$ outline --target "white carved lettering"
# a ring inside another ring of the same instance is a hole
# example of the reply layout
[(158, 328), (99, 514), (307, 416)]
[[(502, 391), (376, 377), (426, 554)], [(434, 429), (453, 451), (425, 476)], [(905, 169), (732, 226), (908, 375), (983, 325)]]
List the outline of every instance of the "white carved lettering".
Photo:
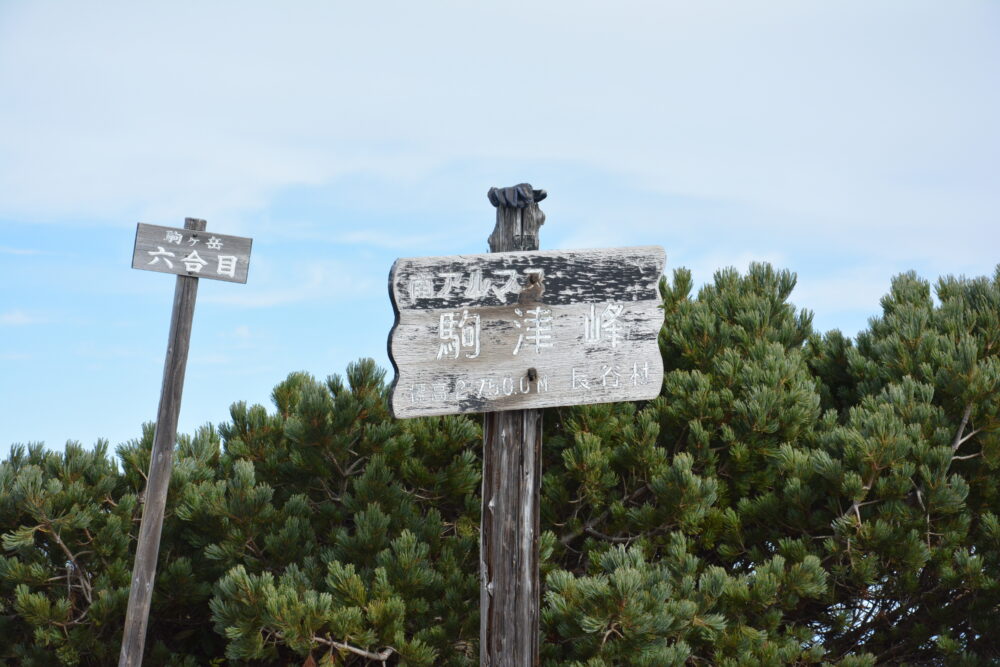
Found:
[(427, 384), (422, 383), (411, 384), (410, 391), (411, 403), (424, 402), (427, 398)]
[(607, 365), (609, 366), (603, 366), (602, 381), (602, 386), (606, 387), (609, 386), (618, 387), (622, 376), (619, 372), (617, 372), (613, 366)]
[(162, 246), (158, 246), (158, 251), (147, 251), (147, 253), (154, 258), (147, 265), (155, 265), (162, 259), (168, 268), (174, 268), (172, 263), (167, 257), (175, 257), (175, 253), (165, 250)]
[(492, 288), (494, 294), (502, 303), (506, 303), (506, 295), (510, 293), (514, 293), (519, 291), (518, 287), (517, 272), (514, 270), (497, 270), (496, 274), (507, 275), (507, 279), (505, 283), (499, 287)]
[(514, 312), (524, 321), (514, 321), (515, 328), (523, 329), (524, 333), (519, 333), (512, 355), (518, 355), (524, 343), (534, 347), (536, 354), (540, 354), (543, 348), (553, 348), (552, 335), (553, 328), (551, 310), (540, 306), (533, 308), (525, 309), (515, 308)]
[[(490, 399), (521, 394), (542, 393), (549, 391), (549, 377), (543, 375), (534, 383), (524, 376), (517, 379), (512, 375), (508, 374), (501, 376), (455, 379), (453, 393), (448, 390), (448, 385), (444, 383), (414, 384), (410, 386), (411, 403), (429, 400), (433, 396), (434, 401), (445, 401), (450, 399), (461, 400), (468, 394), (473, 393), (478, 399)], [(585, 388), (589, 389), (586, 378), (582, 378)]]
[(432, 280), (428, 278), (420, 278), (412, 277), (409, 283), (409, 296), (411, 301), (415, 302), (420, 299), (427, 298), (431, 298), (435, 297)]
[(470, 316), (468, 310), (463, 310), (460, 316), (456, 313), (450, 312), (441, 314), (439, 320), (439, 345), (436, 359), (448, 358), (455, 359), (459, 358), (460, 352), (465, 351), (465, 357), (469, 359), (477, 358), (480, 353), (480, 337), (481, 329), (480, 316), (476, 314)]
[(446, 299), (452, 296), (453, 289), (459, 286), (462, 275), (461, 273), (451, 272), (446, 272), (444, 273), (439, 273), (438, 278), (444, 279), (444, 284), (441, 289), (437, 294), (437, 297)]
[(634, 363), (632, 372), (629, 379), (634, 387), (640, 384), (644, 385), (649, 382), (649, 366), (648, 362), (645, 362), (640, 370), (638, 363)]
[(235, 271), (238, 259), (237, 256), (227, 255), (220, 255), (216, 258), (218, 263), (217, 270), (217, 275), (227, 275), (230, 277), (235, 277)]
[(180, 260), (184, 263), (187, 272), (200, 273), (201, 269), (208, 263), (199, 256), (196, 250), (192, 250), (190, 254)]
[(603, 339), (609, 341), (612, 348), (616, 348), (622, 338), (620, 317), (624, 311), (624, 305), (612, 303), (608, 304), (599, 314), (597, 304), (591, 304), (589, 314), (585, 315), (584, 336), (586, 342), (598, 342)]
[(488, 294), (492, 286), (491, 280), (483, 280), (482, 269), (477, 268), (472, 270), (469, 278), (466, 284), (465, 295), (466, 299), (479, 299)]

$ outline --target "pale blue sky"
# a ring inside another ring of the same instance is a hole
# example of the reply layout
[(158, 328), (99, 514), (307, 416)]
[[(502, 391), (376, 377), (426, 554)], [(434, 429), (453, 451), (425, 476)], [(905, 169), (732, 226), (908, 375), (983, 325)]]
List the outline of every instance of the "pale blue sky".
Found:
[(385, 280), (395, 257), (483, 252), (494, 219), (486, 190), (525, 181), (547, 190), (544, 249), (659, 243), (667, 250), (667, 270), (686, 265), (702, 283), (718, 268), (762, 259), (799, 273), (794, 303), (815, 310), (817, 328), (856, 333), (875, 312), (893, 274), (913, 268), (931, 280), (942, 274), (990, 275), (1000, 259), (1000, 122), (1000, 4), (993, 2), (798, 2), (242, 2), (0, 2), (0, 456), (15, 442), (127, 441), (156, 413), (174, 278), (129, 268), (136, 221), (180, 227), (185, 216), (206, 218), (209, 230), (255, 238), (248, 284), (201, 281), (180, 429), (228, 420), (228, 405), (238, 400), (269, 404), (270, 390), (291, 371), (304, 370), (322, 378), (366, 355), (386, 366), (385, 341), (392, 318)]

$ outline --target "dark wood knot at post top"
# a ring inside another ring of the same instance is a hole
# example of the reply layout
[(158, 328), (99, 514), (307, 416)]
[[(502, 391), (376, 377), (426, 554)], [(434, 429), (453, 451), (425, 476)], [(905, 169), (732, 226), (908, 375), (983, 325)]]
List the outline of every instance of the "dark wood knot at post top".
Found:
[(518, 185), (504, 188), (491, 187), (488, 193), (489, 201), (496, 207), (504, 206), (516, 208), (523, 208), (541, 201), (547, 197), (547, 192), (543, 189), (533, 189), (529, 183), (522, 183)]
[(545, 222), (545, 216), (537, 204), (546, 198), (547, 194), (545, 190), (532, 188), (527, 182), (513, 186), (500, 188), (492, 187), (488, 192), (488, 199), (497, 209), (496, 226), (488, 241), (492, 252), (527, 250), (537, 250), (539, 246), (539, 227)]

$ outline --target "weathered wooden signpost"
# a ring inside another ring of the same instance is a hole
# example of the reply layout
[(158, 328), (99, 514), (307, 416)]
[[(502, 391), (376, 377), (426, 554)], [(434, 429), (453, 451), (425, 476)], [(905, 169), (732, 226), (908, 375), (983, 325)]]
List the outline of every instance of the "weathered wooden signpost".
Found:
[(119, 664), (123, 666), (137, 666), (141, 664), (169, 482), (195, 303), (199, 277), (242, 283), (246, 283), (252, 240), (248, 238), (205, 233), (206, 221), (187, 217), (184, 229), (138, 224), (131, 268), (177, 274), (176, 286), (157, 418), (139, 536), (137, 545)]
[(572, 251), (538, 251), (538, 229), (545, 219), (537, 204), (546, 194), (526, 184), (489, 191), (489, 199), (497, 208), (496, 227), (489, 239), (491, 254), (397, 259), (390, 273), (389, 292), (397, 318), (389, 339), (389, 354), (397, 372), (390, 397), (395, 417), (410, 417), (483, 412), (484, 416), (483, 486), (482, 490), (480, 663), (488, 667), (528, 667), (538, 664), (539, 600), (538, 551), (542, 416), (543, 407), (652, 399), (660, 393), (663, 366), (656, 341), (662, 322), (657, 286), (666, 259), (662, 248), (656, 246)]

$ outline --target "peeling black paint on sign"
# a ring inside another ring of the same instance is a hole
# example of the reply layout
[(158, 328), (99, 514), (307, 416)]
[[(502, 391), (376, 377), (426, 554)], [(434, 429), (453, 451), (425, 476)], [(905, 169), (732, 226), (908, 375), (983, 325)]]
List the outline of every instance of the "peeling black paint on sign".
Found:
[(653, 398), (659, 391), (663, 371), (656, 339), (662, 323), (657, 286), (666, 260), (662, 247), (646, 247), (569, 251), (537, 251), (397, 259), (389, 275), (389, 292), (397, 319), (389, 338), (389, 355), (397, 374), (390, 394), (394, 413), (400, 417), (492, 411)]

